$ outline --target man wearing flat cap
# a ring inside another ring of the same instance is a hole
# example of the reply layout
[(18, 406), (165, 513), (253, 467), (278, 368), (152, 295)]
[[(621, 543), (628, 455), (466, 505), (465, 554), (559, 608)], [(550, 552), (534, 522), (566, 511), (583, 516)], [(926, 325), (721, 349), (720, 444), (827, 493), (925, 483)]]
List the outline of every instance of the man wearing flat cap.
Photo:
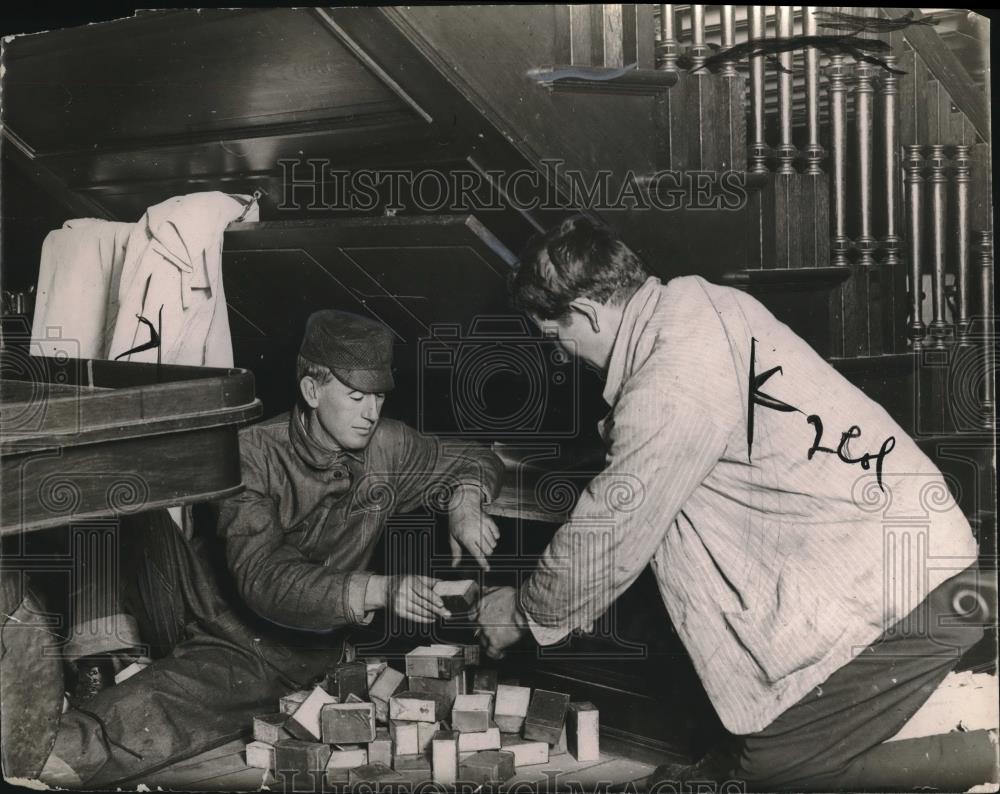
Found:
[[(185, 538), (166, 515), (149, 514), (123, 528), (137, 554), (122, 567), (127, 583), (123, 600), (151, 645), (152, 665), (55, 719), (58, 730), (28, 724), (22, 732), (46, 736), (37, 749), (47, 759), (40, 778), (51, 785), (92, 788), (135, 784), (162, 767), (240, 737), (252, 725), (253, 716), (276, 711), (279, 697), (314, 684), (351, 652), (345, 641), (349, 627), (370, 623), (376, 610), (386, 609), (407, 620), (426, 624), (448, 614), (429, 577), (372, 570), (372, 558), (390, 515), (415, 509), (432, 494), (447, 493), (453, 565), (465, 549), (485, 569), (499, 534), (481, 507), (499, 492), (502, 464), (491, 452), (472, 444), (449, 440), (448, 445), (380, 415), (385, 394), (393, 388), (391, 331), (370, 319), (338, 311), (320, 311), (309, 317), (296, 369), (301, 402), (290, 412), (244, 429), (239, 436), (244, 492), (217, 504), (216, 538)], [(215, 552), (224, 550), (225, 562), (214, 568), (209, 565)]]

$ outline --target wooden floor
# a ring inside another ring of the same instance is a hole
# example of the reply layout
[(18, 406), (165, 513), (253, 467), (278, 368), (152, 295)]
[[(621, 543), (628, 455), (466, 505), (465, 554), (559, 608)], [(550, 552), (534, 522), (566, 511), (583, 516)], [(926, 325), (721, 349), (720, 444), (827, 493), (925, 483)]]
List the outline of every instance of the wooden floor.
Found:
[[(244, 761), (244, 742), (236, 741), (159, 771), (142, 782), (152, 791), (157, 788), (196, 791), (232, 791), (283, 790), (285, 786), (283, 780), (275, 780), (271, 773), (247, 767)], [(516, 776), (503, 785), (541, 783), (548, 781), (547, 790), (555, 790), (557, 785), (592, 790), (600, 783), (614, 785), (641, 780), (653, 770), (652, 766), (611, 754), (602, 753), (601, 760), (596, 762), (578, 762), (569, 754), (554, 755), (548, 764), (524, 767), (517, 770)]]

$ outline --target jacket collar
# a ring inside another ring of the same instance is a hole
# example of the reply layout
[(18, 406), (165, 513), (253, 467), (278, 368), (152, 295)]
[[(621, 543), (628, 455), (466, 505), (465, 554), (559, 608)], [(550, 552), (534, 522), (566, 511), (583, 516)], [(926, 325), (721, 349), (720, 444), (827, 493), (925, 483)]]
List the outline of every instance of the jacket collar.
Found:
[(603, 397), (609, 406), (614, 406), (617, 402), (624, 384), (632, 374), (635, 364), (635, 357), (638, 344), (657, 307), (661, 283), (659, 278), (651, 275), (631, 298), (625, 306), (621, 323), (613, 345), (608, 367)]
[(349, 459), (359, 463), (364, 461), (364, 451), (358, 452), (328, 448), (320, 444), (311, 437), (305, 426), (305, 415), (300, 406), (296, 405), (289, 416), (289, 435), (293, 448), (306, 464), (317, 470), (327, 470), (339, 464), (345, 464)]

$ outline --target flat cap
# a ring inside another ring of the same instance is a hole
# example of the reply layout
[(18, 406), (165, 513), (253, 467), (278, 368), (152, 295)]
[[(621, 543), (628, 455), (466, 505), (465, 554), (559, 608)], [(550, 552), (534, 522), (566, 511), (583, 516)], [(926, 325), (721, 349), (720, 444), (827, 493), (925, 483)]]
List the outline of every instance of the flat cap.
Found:
[(393, 333), (384, 325), (368, 318), (338, 310), (322, 310), (314, 313), (307, 320), (304, 338), (299, 352), (302, 357), (314, 363), (327, 366), (338, 379), (353, 389), (368, 393), (390, 391), (394, 386), (392, 367)]

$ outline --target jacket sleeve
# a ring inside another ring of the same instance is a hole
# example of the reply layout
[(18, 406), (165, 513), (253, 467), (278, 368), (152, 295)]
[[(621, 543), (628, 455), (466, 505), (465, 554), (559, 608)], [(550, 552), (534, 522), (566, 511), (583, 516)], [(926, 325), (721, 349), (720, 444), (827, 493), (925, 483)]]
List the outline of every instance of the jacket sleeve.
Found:
[(669, 400), (656, 388), (646, 388), (623, 394), (614, 414), (607, 466), (582, 493), (567, 523), (558, 530), (520, 593), (520, 601), (535, 639), (543, 646), (557, 642), (576, 629), (588, 629), (648, 565), (680, 509), (724, 453), (728, 434), (711, 414), (694, 400)]
[(308, 560), (297, 547), (285, 541), (285, 531), (281, 524), (276, 499), (268, 493), (266, 459), (250, 437), (241, 438), (241, 462), (245, 491), (218, 504), (218, 531), (225, 541), (227, 561), (241, 595), (248, 606), (265, 619), (289, 628), (319, 632), (333, 630), (346, 625), (369, 623), (374, 614), (364, 612), (364, 596), (371, 572), (350, 570), (342, 571)]
[(392, 481), (394, 485), (395, 512), (409, 512), (424, 503), (438, 509), (447, 507), (446, 495), (459, 486), (473, 486), (480, 490), (483, 503), (490, 503), (499, 493), (503, 475), (503, 463), (497, 456), (483, 446), (462, 440), (440, 439), (434, 436), (421, 434), (404, 424), (397, 423), (398, 432), (394, 440)]

